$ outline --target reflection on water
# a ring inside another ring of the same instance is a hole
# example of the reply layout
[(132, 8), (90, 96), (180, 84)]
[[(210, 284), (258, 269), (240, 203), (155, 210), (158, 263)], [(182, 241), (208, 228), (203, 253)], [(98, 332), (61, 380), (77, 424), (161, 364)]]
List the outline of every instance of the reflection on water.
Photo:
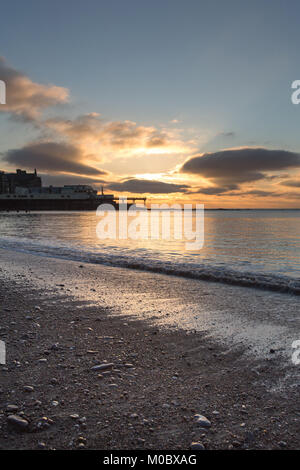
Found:
[(84, 251), (95, 255), (103, 253), (131, 257), (143, 257), (159, 260), (166, 263), (170, 262), (210, 264), (220, 267), (230, 267), (240, 271), (263, 272), (281, 274), (294, 278), (299, 278), (300, 268), (300, 211), (293, 210), (247, 211), (205, 211), (205, 219), (204, 246), (201, 250), (189, 251), (185, 249), (185, 240), (150, 240), (98, 240), (96, 233), (96, 227), (99, 220), (94, 212), (76, 212), (16, 214), (10, 213), (0, 213), (0, 240), (2, 248), (15, 242), (22, 243), (25, 248), (27, 244), (32, 243), (45, 249), (48, 245), (51, 249), (70, 248), (79, 251)]

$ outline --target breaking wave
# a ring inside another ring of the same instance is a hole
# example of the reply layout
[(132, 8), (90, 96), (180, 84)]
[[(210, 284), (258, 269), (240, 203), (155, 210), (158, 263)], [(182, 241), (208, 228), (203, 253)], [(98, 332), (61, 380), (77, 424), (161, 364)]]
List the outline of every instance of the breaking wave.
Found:
[(87, 263), (102, 264), (107, 266), (127, 268), (169, 275), (181, 276), (187, 278), (216, 282), (239, 286), (249, 287), (297, 295), (300, 295), (300, 279), (290, 277), (278, 274), (246, 271), (230, 266), (218, 266), (208, 262), (199, 263), (183, 262), (178, 259), (168, 260), (159, 259), (155, 258), (155, 253), (131, 250), (127, 250), (125, 254), (117, 253), (113, 253), (112, 250), (105, 250), (101, 252), (89, 251), (88, 247), (70, 247), (48, 242), (38, 242), (27, 239), (20, 239), (12, 237), (4, 237), (0, 239), (0, 248), (26, 253)]

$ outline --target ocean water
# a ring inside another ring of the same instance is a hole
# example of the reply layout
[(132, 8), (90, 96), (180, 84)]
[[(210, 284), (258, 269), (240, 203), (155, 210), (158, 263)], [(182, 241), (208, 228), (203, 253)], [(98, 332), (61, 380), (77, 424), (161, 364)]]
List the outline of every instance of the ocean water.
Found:
[[(0, 213), (0, 248), (91, 263), (96, 263), (150, 271), (236, 285), (267, 289), (290, 294), (300, 294), (300, 210), (241, 210), (211, 211), (207, 210), (204, 216), (204, 244), (202, 248), (191, 251), (186, 249), (186, 240), (176, 240), (172, 236), (170, 240), (156, 239), (121, 240), (101, 239), (97, 238), (96, 229), (99, 219), (94, 212)], [(190, 221), (195, 224), (195, 214), (193, 213)], [(159, 212), (155, 217), (162, 217)]]

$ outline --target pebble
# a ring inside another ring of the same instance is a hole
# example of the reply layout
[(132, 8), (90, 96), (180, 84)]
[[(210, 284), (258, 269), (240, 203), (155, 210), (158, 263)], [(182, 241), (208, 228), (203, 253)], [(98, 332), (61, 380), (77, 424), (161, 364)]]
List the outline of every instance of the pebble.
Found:
[(6, 409), (7, 411), (14, 412), (18, 410), (19, 408), (18, 406), (13, 404), (8, 404), (10, 405), (7, 405)]
[(16, 415), (10, 415), (7, 417), (7, 421), (14, 426), (19, 429), (26, 429), (28, 426), (28, 421), (20, 416)]
[(280, 441), (279, 444), (280, 447), (283, 448), (287, 447), (287, 443), (284, 441)]
[(190, 449), (193, 450), (205, 450), (205, 449), (204, 445), (199, 442), (192, 442), (190, 446)]
[(43, 416), (44, 417), (40, 418), (36, 425), (37, 429), (45, 429), (47, 428), (55, 422), (51, 419), (47, 417)]
[(102, 363), (104, 364), (99, 364), (92, 367), (91, 370), (95, 371), (102, 370), (110, 369), (115, 365), (112, 363)]
[(29, 393), (34, 391), (34, 387), (32, 386), (25, 386), (23, 387), (24, 391), (29, 392)]
[(197, 414), (194, 417), (196, 421), (197, 424), (202, 427), (207, 428), (211, 426), (211, 423), (205, 416)]

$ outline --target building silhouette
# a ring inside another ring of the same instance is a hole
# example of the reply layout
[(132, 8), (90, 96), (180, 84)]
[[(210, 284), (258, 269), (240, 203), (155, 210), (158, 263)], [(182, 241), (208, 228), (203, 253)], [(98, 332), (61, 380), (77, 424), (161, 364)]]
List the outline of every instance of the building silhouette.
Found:
[(37, 174), (36, 170), (32, 173), (28, 173), (24, 170), (18, 169), (17, 168), (16, 173), (5, 173), (4, 171), (0, 171), (0, 194), (6, 193), (10, 194), (14, 194), (17, 187), (28, 188), (41, 188), (42, 184), (41, 179)]

